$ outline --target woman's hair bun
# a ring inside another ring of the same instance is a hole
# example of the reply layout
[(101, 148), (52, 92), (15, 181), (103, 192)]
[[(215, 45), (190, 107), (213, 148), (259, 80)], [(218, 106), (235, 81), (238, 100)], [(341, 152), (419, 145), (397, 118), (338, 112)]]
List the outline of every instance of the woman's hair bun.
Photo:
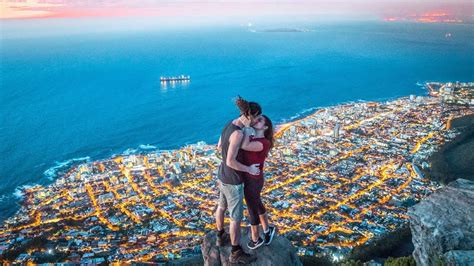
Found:
[(235, 101), (236, 105), (237, 105), (241, 112), (241, 114), (243, 114), (247, 116), (249, 113), (250, 105), (249, 107), (249, 102), (244, 99), (239, 95), (238, 95), (236, 100)]

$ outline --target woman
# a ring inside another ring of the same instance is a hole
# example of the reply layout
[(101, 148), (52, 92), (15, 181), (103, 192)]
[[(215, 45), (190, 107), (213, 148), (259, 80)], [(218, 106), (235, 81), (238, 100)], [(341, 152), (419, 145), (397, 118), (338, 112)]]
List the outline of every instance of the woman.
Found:
[[(248, 209), (251, 228), (251, 240), (247, 245), (249, 249), (255, 249), (264, 244), (269, 245), (271, 242), (275, 234), (276, 228), (268, 225), (268, 217), (260, 196), (264, 184), (263, 171), (264, 163), (270, 150), (273, 146), (273, 126), (271, 121), (266, 115), (262, 115), (257, 117), (253, 127), (255, 131), (254, 135), (245, 134), (241, 148), (243, 151), (241, 155), (242, 160), (245, 165), (259, 164), (260, 172), (258, 175), (252, 175), (245, 172), (244, 181), (244, 194)], [(263, 240), (259, 235), (258, 227), (261, 223), (265, 236)]]

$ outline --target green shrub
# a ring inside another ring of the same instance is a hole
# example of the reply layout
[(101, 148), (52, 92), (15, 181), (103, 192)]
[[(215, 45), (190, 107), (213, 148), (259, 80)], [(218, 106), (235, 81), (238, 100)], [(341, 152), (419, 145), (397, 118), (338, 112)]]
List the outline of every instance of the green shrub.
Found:
[(391, 258), (391, 257), (387, 259), (384, 263), (384, 266), (416, 266), (416, 263), (413, 257), (411, 256), (405, 256), (407, 257)]

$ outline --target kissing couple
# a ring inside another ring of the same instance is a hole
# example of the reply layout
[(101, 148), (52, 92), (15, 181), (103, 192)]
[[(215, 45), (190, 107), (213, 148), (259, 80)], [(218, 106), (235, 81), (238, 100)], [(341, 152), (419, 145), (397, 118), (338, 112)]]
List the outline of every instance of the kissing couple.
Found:
[[(264, 182), (263, 170), (265, 161), (274, 143), (272, 122), (267, 116), (263, 115), (261, 106), (255, 102), (249, 102), (238, 96), (235, 102), (240, 112), (239, 116), (226, 124), (223, 129), (219, 139), (218, 148), (221, 153), (222, 159), (218, 172), (218, 179), (217, 184), (219, 192), (219, 197), (215, 215), (217, 231), (216, 246), (225, 246), (230, 242), (232, 248), (229, 258), (229, 263), (241, 263), (246, 264), (255, 261), (256, 257), (245, 252), (240, 245), (241, 231), (241, 223), (243, 216), (243, 200), (245, 196), (251, 228), (251, 236), (247, 244), (248, 249), (254, 250), (265, 244), (270, 246), (277, 228), (269, 225), (267, 211), (261, 200), (261, 194)], [(228, 234), (224, 229), (224, 215), (227, 209), (230, 217), (230, 228)], [(259, 224), (263, 231), (263, 239), (259, 233)]]

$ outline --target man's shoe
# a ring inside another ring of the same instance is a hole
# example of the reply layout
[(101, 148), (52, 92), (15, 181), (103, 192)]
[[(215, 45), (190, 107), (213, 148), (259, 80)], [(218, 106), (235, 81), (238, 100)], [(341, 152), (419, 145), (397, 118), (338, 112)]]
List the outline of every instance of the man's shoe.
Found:
[(276, 232), (276, 228), (273, 226), (269, 226), (269, 229), (267, 233), (265, 233), (265, 245), (270, 245), (270, 243), (271, 243)]
[(230, 263), (241, 264), (248, 264), (255, 261), (257, 259), (255, 256), (245, 253), (243, 249), (241, 248), (233, 253), (232, 251), (229, 257), (229, 261)]
[(226, 232), (224, 232), (220, 237), (218, 233), (216, 236), (216, 246), (220, 247), (228, 245), (230, 242), (230, 235)]
[(255, 243), (252, 239), (247, 243), (247, 247), (252, 250), (256, 249), (264, 244), (264, 241), (260, 236)]

